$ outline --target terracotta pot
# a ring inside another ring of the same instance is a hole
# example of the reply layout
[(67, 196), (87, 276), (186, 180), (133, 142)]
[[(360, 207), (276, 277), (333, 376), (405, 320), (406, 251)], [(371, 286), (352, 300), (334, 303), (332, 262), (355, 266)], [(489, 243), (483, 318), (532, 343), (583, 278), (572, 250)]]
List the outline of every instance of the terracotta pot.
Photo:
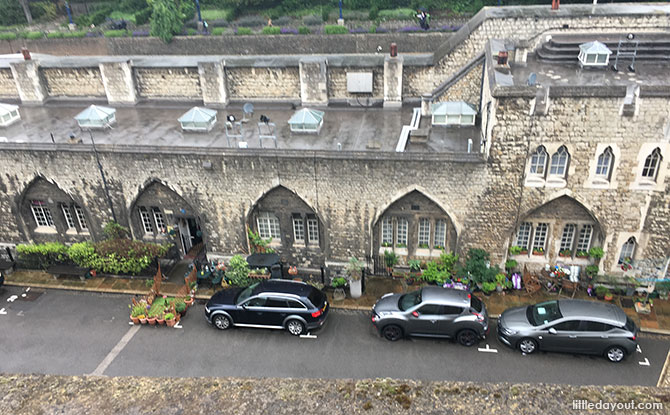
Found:
[(140, 324), (140, 321), (138, 317), (134, 317), (132, 316), (130, 317), (132, 322), (137, 325), (138, 324)]
[(161, 319), (157, 318), (156, 321), (159, 325), (165, 325), (165, 319)]
[(185, 301), (185, 302), (187, 306), (188, 307), (189, 307), (194, 303), (194, 299), (192, 296), (191, 299), (187, 301)]
[(143, 318), (139, 318), (140, 323), (143, 324), (147, 324), (147, 318), (145, 317)]
[(176, 325), (177, 321), (173, 318), (174, 319), (166, 320), (165, 319), (165, 324), (169, 327), (174, 327)]
[(155, 325), (156, 323), (156, 319), (155, 317), (153, 318), (148, 318), (147, 320), (149, 325)]

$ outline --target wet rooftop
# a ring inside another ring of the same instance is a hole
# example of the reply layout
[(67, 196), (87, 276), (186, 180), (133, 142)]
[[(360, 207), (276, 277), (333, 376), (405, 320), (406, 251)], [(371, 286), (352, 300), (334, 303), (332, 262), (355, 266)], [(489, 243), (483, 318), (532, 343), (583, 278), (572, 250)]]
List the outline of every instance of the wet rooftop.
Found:
[[(234, 105), (218, 110), (217, 121), (210, 132), (184, 132), (177, 119), (193, 105), (170, 103), (172, 104), (142, 103), (134, 107), (116, 107), (116, 122), (109, 128), (91, 130), (96, 144), (139, 145), (145, 146), (186, 147), (241, 148), (240, 142), (244, 142), (248, 148), (275, 148), (275, 140), (269, 138), (259, 139), (259, 121), (261, 115), (267, 116), (275, 126), (276, 145), (278, 149), (298, 150), (367, 151), (394, 152), (403, 126), (411, 122), (413, 108), (405, 107), (398, 110), (385, 110), (381, 108), (319, 108), (325, 112), (323, 126), (318, 134), (291, 132), (288, 121), (298, 108), (294, 109), (289, 105), (268, 105), (254, 104), (254, 113), (248, 116), (249, 121), (242, 123), (242, 137), (227, 137), (224, 124), (227, 116), (232, 114), (238, 122), (244, 119), (243, 107)], [(88, 131), (80, 129), (73, 117), (86, 108), (90, 103), (50, 102), (40, 107), (20, 106), (21, 121), (0, 130), (0, 141), (18, 143), (51, 143), (53, 138), (54, 143), (69, 143), (71, 133), (87, 144), (91, 142)], [(408, 151), (419, 152), (462, 151), (461, 146), (449, 142), (448, 137), (442, 136), (427, 145), (410, 147)], [(266, 124), (261, 124), (262, 134), (269, 135)], [(460, 135), (454, 134), (454, 139), (459, 141)]]

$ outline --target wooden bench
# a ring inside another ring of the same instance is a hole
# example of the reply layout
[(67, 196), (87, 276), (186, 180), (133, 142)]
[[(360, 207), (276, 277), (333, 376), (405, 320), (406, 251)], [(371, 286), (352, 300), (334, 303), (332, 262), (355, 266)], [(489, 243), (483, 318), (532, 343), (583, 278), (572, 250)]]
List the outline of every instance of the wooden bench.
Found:
[(55, 280), (59, 277), (77, 277), (84, 282), (86, 276), (89, 272), (89, 269), (72, 265), (52, 265), (47, 268), (47, 272), (53, 275)]
[(538, 279), (529, 272), (524, 265), (524, 270), (522, 276), (522, 281), (525, 289), (527, 293), (531, 295), (540, 290), (541, 289), (541, 285)]

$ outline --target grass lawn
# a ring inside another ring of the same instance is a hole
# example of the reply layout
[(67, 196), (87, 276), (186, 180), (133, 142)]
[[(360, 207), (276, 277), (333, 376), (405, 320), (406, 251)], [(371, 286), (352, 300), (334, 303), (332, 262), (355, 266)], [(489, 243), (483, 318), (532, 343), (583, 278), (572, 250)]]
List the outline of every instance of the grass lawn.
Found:
[(229, 16), (231, 15), (231, 11), (228, 9), (207, 9), (205, 10), (201, 10), (201, 15), (204, 20), (219, 20), (223, 19), (229, 22)]
[(415, 19), (416, 12), (412, 9), (408, 8), (397, 8), (399, 9), (379, 10), (379, 18), (385, 18), (388, 20), (410, 20)]
[(135, 24), (135, 18), (134, 14), (130, 13), (126, 13), (121, 11), (114, 11), (108, 16), (112, 19), (116, 20), (120, 20), (122, 19), (132, 23)]

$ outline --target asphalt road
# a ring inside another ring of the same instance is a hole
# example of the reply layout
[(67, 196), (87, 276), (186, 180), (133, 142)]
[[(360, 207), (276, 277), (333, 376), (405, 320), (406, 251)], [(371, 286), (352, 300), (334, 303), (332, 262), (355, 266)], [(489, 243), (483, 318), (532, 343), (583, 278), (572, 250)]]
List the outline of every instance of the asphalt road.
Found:
[(619, 364), (608, 363), (604, 358), (540, 352), (534, 355), (525, 356), (504, 346), (493, 337), (481, 342), (478, 347), (466, 348), (445, 340), (415, 339), (391, 343), (379, 337), (373, 329), (366, 312), (332, 310), (325, 327), (314, 333), (317, 338), (296, 338), (283, 331), (237, 328), (222, 332), (211, 327), (204, 318), (204, 307), (201, 303), (190, 308), (177, 329), (129, 325), (129, 296), (78, 292), (29, 290), (17, 287), (1, 287), (0, 295), (0, 372), (9, 373), (87, 374), (189, 377), (193, 376), (240, 377), (370, 378), (381, 377), (461, 381), (566, 383), (575, 385), (598, 384), (656, 385), (670, 347), (670, 337), (641, 335), (639, 341), (641, 351)]

